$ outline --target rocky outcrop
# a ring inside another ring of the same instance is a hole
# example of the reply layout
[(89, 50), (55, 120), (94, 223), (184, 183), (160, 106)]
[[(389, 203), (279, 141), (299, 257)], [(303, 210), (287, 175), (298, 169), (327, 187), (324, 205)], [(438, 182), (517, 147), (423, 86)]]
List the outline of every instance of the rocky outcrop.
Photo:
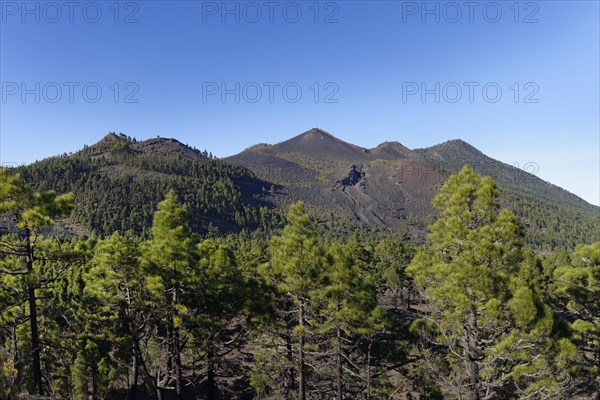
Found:
[(343, 186), (353, 186), (360, 182), (361, 178), (362, 180), (363, 175), (360, 169), (359, 169), (354, 165), (352, 165), (349, 171), (347, 176), (339, 181), (339, 183)]

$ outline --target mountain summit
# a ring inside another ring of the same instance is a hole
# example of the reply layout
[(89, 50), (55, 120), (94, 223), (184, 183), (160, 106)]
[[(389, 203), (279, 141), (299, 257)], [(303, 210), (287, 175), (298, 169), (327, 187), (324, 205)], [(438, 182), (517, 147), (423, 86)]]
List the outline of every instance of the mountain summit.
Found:
[(368, 151), (361, 147), (346, 142), (335, 137), (329, 133), (319, 128), (313, 128), (290, 139), (272, 146), (271, 150), (278, 153), (288, 153), (305, 154), (315, 158), (329, 158), (354, 159), (363, 157)]
[[(224, 159), (228, 162), (249, 168), (261, 178), (279, 185), (278, 193), (286, 195), (279, 199), (282, 207), (296, 200), (302, 200), (327, 213), (348, 217), (368, 227), (384, 226), (401, 229), (414, 224), (421, 226), (433, 211), (431, 201), (449, 175), (458, 171), (466, 164), (471, 165), (478, 174), (492, 176), (503, 191), (501, 200), (504, 206), (511, 208), (528, 227), (528, 240), (535, 246), (541, 247), (567, 241), (571, 244), (600, 239), (600, 215), (598, 207), (589, 204), (580, 198), (523, 170), (492, 159), (471, 145), (458, 139), (423, 149), (412, 150), (395, 141), (385, 142), (371, 149), (348, 143), (319, 128), (313, 128), (278, 144), (254, 146), (237, 155)], [(587, 239), (582, 231), (590, 233), (593, 237)], [(582, 230), (580, 224), (586, 225)]]
[(162, 138), (160, 137), (152, 138), (142, 141), (137, 140), (122, 134), (118, 135), (113, 132), (111, 132), (98, 142), (90, 147), (95, 155), (114, 152), (121, 150), (127, 150), (132, 153), (141, 154), (154, 154), (158, 156), (166, 156), (170, 155), (179, 156), (192, 160), (205, 158), (199, 151), (188, 146), (173, 138)]
[(431, 201), (443, 180), (436, 179), (431, 168), (421, 156), (397, 142), (384, 143), (372, 150), (346, 142), (319, 128), (314, 128), (275, 145), (254, 146), (237, 155), (225, 159), (225, 161), (251, 169), (261, 178), (275, 183), (281, 187), (280, 192), (286, 194), (282, 201), (302, 200), (328, 213), (347, 217), (368, 227), (385, 226), (399, 228), (406, 226), (407, 220), (424, 218), (432, 212)]
[(122, 134), (109, 133), (100, 141), (73, 154), (49, 158), (18, 169), (22, 176), (35, 190), (53, 190), (59, 193), (73, 192), (76, 198), (71, 224), (80, 233), (108, 234), (115, 231), (125, 232), (131, 230), (140, 233), (148, 232), (156, 206), (172, 189), (186, 202), (192, 216), (191, 227), (200, 232), (215, 228), (224, 231), (234, 231), (256, 227), (259, 222), (264, 225), (272, 205), (263, 190), (265, 183), (257, 179), (252, 172), (242, 167), (229, 165), (219, 160), (213, 159), (175, 139), (158, 137), (140, 141)]
[(423, 239), (433, 215), (431, 201), (450, 174), (469, 164), (481, 175), (491, 175), (502, 191), (501, 204), (515, 212), (527, 228), (527, 242), (538, 249), (549, 249), (600, 240), (600, 209), (574, 195), (523, 170), (492, 159), (464, 141), (454, 140), (423, 149), (412, 150), (395, 141), (383, 142), (372, 150), (346, 142), (319, 128), (313, 128), (281, 143), (255, 145), (234, 156), (221, 160), (215, 160), (175, 139), (159, 137), (138, 141), (122, 134), (110, 133), (97, 143), (68, 156), (53, 157), (18, 169), (25, 179), (37, 190), (74, 191), (76, 201), (72, 221), (84, 231), (104, 234), (113, 230), (147, 232), (156, 205), (171, 188), (187, 201), (193, 216), (191, 225), (199, 231), (214, 229), (226, 231), (265, 226), (277, 221), (290, 204), (302, 199), (321, 220), (342, 225), (347, 232), (358, 226), (376, 229), (407, 229), (412, 237)]

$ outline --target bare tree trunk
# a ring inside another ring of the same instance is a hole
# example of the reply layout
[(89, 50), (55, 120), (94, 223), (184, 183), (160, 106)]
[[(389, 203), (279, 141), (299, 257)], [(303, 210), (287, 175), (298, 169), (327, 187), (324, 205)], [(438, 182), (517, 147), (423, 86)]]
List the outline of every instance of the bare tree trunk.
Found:
[(299, 320), (299, 324), (301, 331), (299, 339), (299, 382), (299, 400), (306, 400), (305, 367), (305, 363), (304, 342), (305, 338), (303, 330), (304, 326), (304, 305), (303, 300), (300, 300)]
[(132, 371), (132, 380), (130, 386), (128, 397), (129, 400), (135, 400), (137, 392), (138, 381), (139, 371), (139, 363), (137, 353), (137, 347), (134, 342), (133, 349), (133, 354), (131, 367)]
[[(596, 377), (595, 382), (595, 387), (596, 385), (595, 392), (595, 400), (600, 400), (600, 372)], [(597, 371), (600, 371), (600, 345), (599, 345), (597, 350), (596, 359), (596, 365)]]
[(44, 395), (41, 371), (40, 352), (40, 348), (37, 315), (37, 309), (35, 295), (35, 287), (32, 287), (29, 283), (28, 288), (28, 296), (29, 310), (31, 334), (31, 346), (33, 378), (36, 393), (42, 396)]
[[(176, 399), (181, 400), (182, 396), (182, 369), (181, 362), (179, 330), (174, 325), (173, 316), (170, 320), (172, 332), (172, 352), (173, 366), (175, 370), (175, 379)], [(178, 303), (178, 294), (177, 271), (173, 267), (172, 272), (175, 285), (173, 289), (172, 300), (172, 311), (175, 315), (177, 309), (175, 308)]]
[(161, 382), (160, 371), (159, 369), (156, 374), (156, 383), (157, 399), (160, 400), (164, 400), (164, 390)]
[(179, 332), (176, 330), (174, 333), (174, 358), (176, 389), (176, 396), (177, 400), (180, 400), (182, 397), (182, 367), (179, 336)]
[(38, 395), (43, 396), (44, 392), (42, 380), (40, 354), (40, 347), (38, 326), (36, 297), (35, 296), (36, 283), (33, 279), (34, 250), (30, 238), (31, 233), (29, 229), (26, 229), (26, 247), (27, 279), (28, 300), (30, 322), (31, 344), (32, 370), (35, 391)]
[[(99, 378), (99, 374), (97, 370), (92, 368), (91, 373), (91, 385), (91, 389), (92, 399), (96, 399), (99, 398), (98, 391), (99, 393), (99, 386), (98, 388), (99, 382), (98, 383)], [(87, 391), (86, 392), (86, 400), (90, 399), (89, 398), (89, 395)]]
[(289, 363), (289, 367), (287, 373), (287, 379), (285, 391), (286, 397), (287, 397), (294, 387), (295, 383), (294, 375), (293, 358), (293, 354), (292, 331), (289, 322), (286, 331), (286, 336), (285, 338), (286, 342), (287, 358)]
[(131, 295), (129, 288), (127, 288), (126, 293), (126, 299), (128, 307), (126, 311), (126, 315), (130, 322), (130, 326), (132, 345), (132, 358), (131, 369), (132, 379), (130, 385), (128, 396), (128, 400), (135, 400), (137, 394), (137, 390), (138, 382), (140, 361), (138, 357), (138, 353), (139, 343), (138, 339), (137, 334), (134, 333), (135, 328), (131, 325), (132, 318), (131, 307), (132, 300)]
[(371, 399), (371, 395), (372, 387), (371, 389), (372, 373), (372, 351), (373, 335), (369, 335), (369, 340), (367, 352), (367, 383), (366, 396), (366, 400), (370, 400)]
[(341, 333), (341, 329), (336, 325), (337, 346), (336, 363), (336, 372), (337, 394), (337, 400), (343, 400), (343, 381), (342, 360), (342, 346), (341, 339), (342, 341)]
[[(161, 386), (163, 391), (162, 395), (165, 395), (164, 389), (172, 390), (173, 379), (175, 382), (175, 391), (176, 399), (180, 399), (179, 385), (180, 381), (178, 378), (180, 377), (180, 360), (178, 356), (178, 345), (177, 341), (178, 335), (176, 332), (174, 324), (173, 316), (169, 315), (167, 319), (167, 341), (166, 373), (164, 377), (164, 382)], [(156, 382), (159, 382), (158, 378)], [(168, 398), (171, 398), (170, 394)]]
[(207, 351), (207, 400), (216, 400), (216, 392), (215, 371), (213, 361), (213, 353), (212, 346), (209, 344)]
[(479, 352), (477, 346), (476, 339), (477, 323), (475, 311), (473, 309), (470, 315), (469, 328), (467, 331), (467, 354), (466, 354), (468, 362), (469, 391), (468, 398), (470, 400), (480, 400), (480, 390), (479, 371), (478, 358)]
[(469, 378), (469, 391), (468, 400), (480, 400), (479, 390), (478, 377), (479, 369), (477, 363), (469, 360), (469, 372), (468, 370)]

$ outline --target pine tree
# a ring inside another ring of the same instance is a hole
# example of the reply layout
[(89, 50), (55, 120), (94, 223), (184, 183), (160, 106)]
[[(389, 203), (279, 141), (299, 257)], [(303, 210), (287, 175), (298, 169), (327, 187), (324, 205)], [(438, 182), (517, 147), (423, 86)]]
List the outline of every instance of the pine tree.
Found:
[(39, 339), (38, 300), (36, 292), (45, 282), (43, 269), (44, 261), (38, 257), (40, 250), (37, 246), (42, 238), (42, 232), (53, 224), (53, 219), (67, 214), (73, 209), (73, 194), (58, 196), (52, 192), (36, 193), (17, 175), (11, 175), (8, 169), (2, 168), (0, 172), (0, 214), (11, 223), (17, 234), (6, 237), (0, 242), (0, 254), (17, 260), (10, 263), (8, 268), (1, 267), (0, 273), (19, 277), (24, 284), (23, 296), (28, 305), (28, 312), (31, 355), (32, 392), (43, 395), (45, 391), (42, 379), (42, 371), (40, 357), (42, 344)]
[[(320, 334), (330, 338), (334, 364), (328, 363), (328, 369), (334, 371), (335, 391), (337, 400), (342, 400), (347, 392), (345, 385), (347, 370), (354, 370), (354, 376), (360, 376), (362, 372), (350, 363), (350, 349), (356, 349), (361, 341), (380, 328), (375, 320), (380, 319), (383, 312), (377, 305), (377, 294), (376, 289), (371, 278), (362, 273), (350, 255), (350, 250), (334, 242), (330, 249), (331, 261), (327, 264), (326, 277), (323, 287), (313, 291), (311, 295), (311, 302), (316, 314)], [(370, 383), (371, 379), (369, 371), (367, 371), (367, 386), (366, 395), (369, 399), (371, 388)], [(363, 386), (354, 382), (354, 390)]]
[(196, 352), (203, 352), (206, 363), (206, 394), (208, 400), (213, 400), (219, 398), (219, 389), (216, 381), (219, 353), (226, 354), (240, 343), (241, 325), (232, 330), (231, 322), (241, 314), (245, 302), (246, 294), (244, 290), (245, 280), (238, 267), (234, 254), (228, 246), (217, 244), (214, 240), (208, 239), (198, 244), (198, 254), (199, 260), (197, 277), (192, 291), (198, 295), (190, 299), (189, 309), (192, 316)]
[(164, 372), (158, 367), (155, 383), (159, 399), (163, 398), (165, 389), (170, 382), (175, 384), (176, 398), (181, 399), (183, 387), (182, 362), (182, 344), (180, 340), (180, 333), (184, 326), (184, 321), (189, 310), (183, 297), (189, 295), (189, 291), (184, 291), (189, 282), (195, 279), (197, 257), (194, 238), (189, 227), (190, 215), (186, 206), (180, 203), (175, 193), (171, 191), (159, 205), (154, 217), (151, 233), (151, 238), (143, 246), (142, 255), (145, 266), (147, 288), (152, 294), (157, 308), (158, 320), (157, 328), (159, 332), (166, 329), (166, 337), (164, 341), (166, 348), (166, 364)]
[[(553, 322), (552, 310), (539, 299), (523, 279), (510, 279), (518, 274), (521, 265), (524, 230), (512, 213), (506, 210), (500, 211), (496, 200), (500, 192), (490, 177), (481, 178), (466, 165), (459, 173), (449, 178), (432, 202), (439, 213), (439, 219), (430, 227), (429, 244), (421, 248), (407, 270), (414, 277), (416, 286), (427, 301), (431, 316), (414, 323), (412, 328), (426, 338), (430, 346), (421, 348), (423, 353), (440, 346), (446, 349), (444, 359), (437, 358), (437, 372), (446, 387), (453, 388), (457, 395), (473, 400), (494, 397), (514, 383), (519, 383), (523, 376), (540, 376), (540, 381), (549, 375), (547, 358), (532, 365), (526, 350), (542, 344), (550, 346)], [(536, 392), (535, 382), (525, 381), (528, 388), (522, 392)], [(444, 372), (444, 360), (448, 370)]]
[[(319, 236), (306, 211), (303, 203), (299, 202), (291, 206), (288, 215), (288, 223), (281, 234), (273, 238), (271, 244), (271, 261), (265, 272), (268, 279), (276, 287), (276, 291), (285, 298), (281, 306), (285, 307), (285, 313), (289, 316), (288, 328), (297, 339), (298, 400), (307, 400), (307, 371), (305, 345), (309, 328), (307, 324), (310, 292), (322, 283), (325, 270), (325, 254), (319, 243)], [(294, 379), (293, 371), (288, 371), (288, 380), (290, 386)], [(291, 342), (288, 348), (291, 354)]]
[(414, 250), (403, 241), (385, 238), (381, 240), (374, 250), (374, 261), (375, 271), (373, 271), (376, 281), (378, 287), (382, 293), (382, 301), (389, 302), (393, 309), (403, 305), (409, 310), (411, 305), (411, 297), (414, 296), (414, 289), (412, 281), (407, 275), (405, 270), (414, 255)]
[(102, 332), (104, 338), (118, 344), (119, 354), (123, 362), (128, 362), (130, 366), (128, 374), (130, 384), (129, 391), (129, 399), (134, 400), (137, 394), (142, 358), (142, 343), (147, 336), (150, 317), (145, 300), (144, 284), (139, 263), (140, 259), (139, 242), (131, 237), (125, 237), (116, 233), (97, 244), (94, 250), (94, 255), (90, 263), (91, 267), (84, 277), (86, 298), (94, 305), (96, 313), (89, 318), (99, 322), (94, 326)]
[[(106, 341), (97, 326), (97, 303), (84, 296), (85, 283), (84, 275), (88, 268), (96, 238), (75, 237), (63, 238), (51, 237), (44, 241), (44, 256), (47, 260), (45, 266), (46, 276), (54, 282), (40, 291), (40, 297), (44, 298), (39, 314), (44, 323), (41, 332), (40, 340), (47, 345), (42, 354), (42, 364), (46, 366), (44, 373), (54, 396), (87, 399), (90, 393), (97, 397), (111, 388), (107, 376), (108, 370), (99, 367), (100, 363), (108, 357), (112, 343), (107, 341), (115, 335), (108, 335)], [(78, 363), (73, 362), (79, 356)]]
[(557, 296), (565, 301), (567, 310), (575, 314), (577, 319), (570, 325), (576, 334), (583, 355), (591, 375), (595, 377), (589, 385), (594, 392), (595, 399), (600, 399), (600, 242), (596, 242), (590, 245), (578, 245), (573, 254), (571, 264), (559, 266), (554, 272)]

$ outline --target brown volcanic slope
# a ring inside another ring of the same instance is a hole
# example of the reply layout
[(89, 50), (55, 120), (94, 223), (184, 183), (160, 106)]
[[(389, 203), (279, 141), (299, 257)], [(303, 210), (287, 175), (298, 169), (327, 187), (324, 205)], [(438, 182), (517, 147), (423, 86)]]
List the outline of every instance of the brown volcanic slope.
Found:
[(138, 154), (145, 154), (158, 157), (173, 155), (182, 156), (188, 160), (205, 159), (198, 149), (193, 149), (173, 138), (153, 138), (142, 141), (137, 141), (133, 143), (127, 143), (122, 136), (120, 137), (114, 133), (110, 133), (98, 142), (90, 147), (93, 156), (106, 156), (113, 150), (120, 145), (127, 148), (132, 152)]
[(287, 186), (311, 186), (320, 182), (329, 182), (333, 179), (333, 175), (341, 169), (356, 163), (361, 163), (370, 159), (368, 150), (345, 142), (318, 128), (314, 128), (286, 141), (273, 145), (262, 144), (254, 146), (237, 155), (227, 158), (225, 161), (251, 167), (259, 177)]
[(169, 138), (168, 139), (162, 138), (155, 138), (135, 143), (130, 146), (130, 149), (135, 152), (146, 153), (151, 153), (158, 156), (164, 156), (174, 154), (179, 154), (186, 158), (191, 160), (204, 158), (201, 154), (199, 150), (195, 150), (175, 139)]
[(318, 128), (314, 128), (286, 141), (273, 145), (257, 145), (224, 160), (231, 163), (245, 166), (252, 170), (261, 178), (278, 184), (279, 199), (284, 205), (299, 200), (303, 200), (325, 214), (344, 215), (369, 227), (384, 226), (398, 228), (406, 226), (407, 220), (412, 217), (422, 221), (431, 211), (431, 201), (446, 177), (436, 173), (423, 157), (397, 142), (386, 142), (373, 149), (367, 149), (345, 142)]
[(333, 155), (338, 159), (350, 160), (354, 160), (368, 157), (368, 151), (363, 148), (343, 141), (335, 137), (329, 133), (319, 128), (314, 128), (288, 140), (272, 146), (270, 150), (280, 154), (290, 153), (288, 154), (305, 154), (315, 158), (327, 159)]
[(318, 128), (314, 128), (291, 139), (275, 145), (257, 145), (225, 160), (231, 163), (245, 166), (255, 172), (261, 179), (278, 184), (274, 201), (282, 208), (297, 200), (303, 200), (320, 212), (324, 219), (347, 217), (368, 227), (384, 226), (393, 228), (416, 227), (415, 233), (423, 233), (424, 222), (430, 221), (432, 216), (431, 201), (449, 175), (458, 171), (466, 164), (471, 165), (479, 174), (492, 176), (502, 190), (501, 204), (511, 209), (527, 226), (527, 242), (537, 248), (557, 248), (564, 245), (572, 247), (577, 243), (587, 243), (600, 240), (600, 208), (589, 204), (580, 198), (525, 171), (492, 159), (463, 141), (455, 140), (423, 149), (411, 150), (397, 142), (384, 142), (372, 150), (347, 143)]
[(398, 142), (385, 142), (370, 151), (372, 156), (380, 159), (387, 159), (391, 160), (400, 159), (413, 158), (417, 158), (422, 159), (418, 155)]

